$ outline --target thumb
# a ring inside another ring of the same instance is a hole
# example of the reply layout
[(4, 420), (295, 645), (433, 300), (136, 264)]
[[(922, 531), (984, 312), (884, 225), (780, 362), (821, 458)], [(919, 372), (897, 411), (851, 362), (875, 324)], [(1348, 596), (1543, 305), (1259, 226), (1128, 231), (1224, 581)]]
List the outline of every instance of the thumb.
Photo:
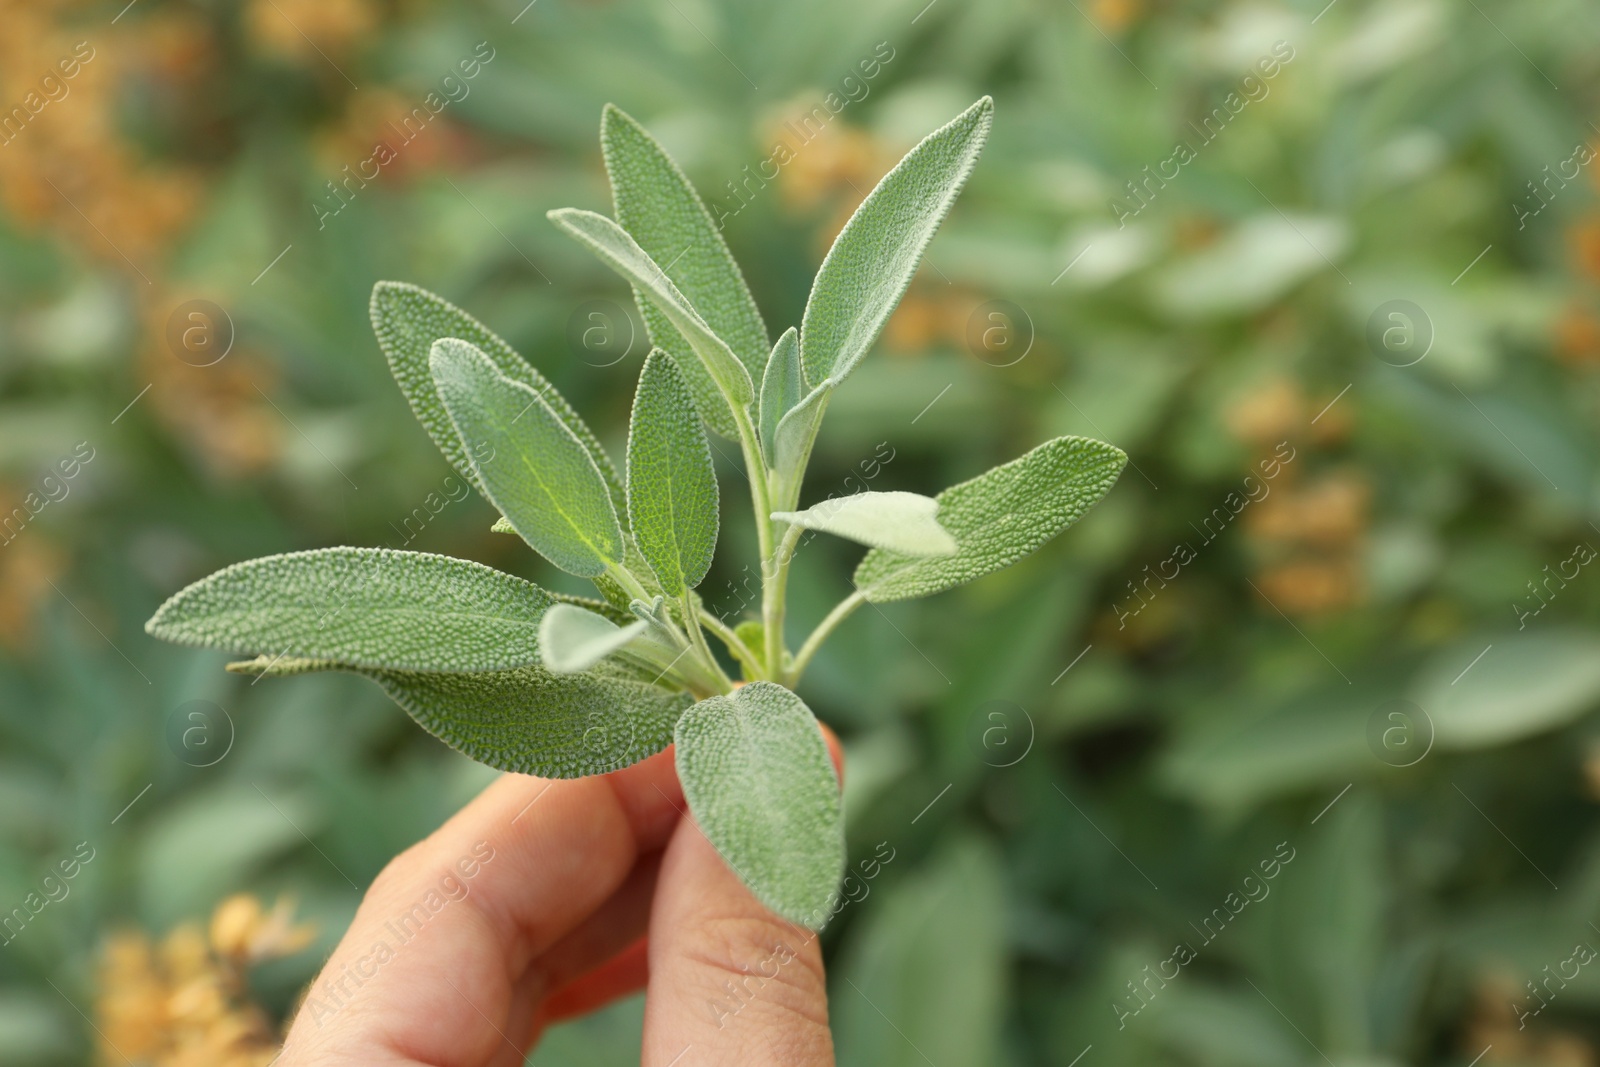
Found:
[(709, 1067), (713, 1065), (829, 1067), (834, 1064), (821, 951), (816, 933), (771, 914), (744, 886), (689, 817), (678, 825), (663, 857), (650, 921), (649, 968), (642, 1060), (643, 1067)]

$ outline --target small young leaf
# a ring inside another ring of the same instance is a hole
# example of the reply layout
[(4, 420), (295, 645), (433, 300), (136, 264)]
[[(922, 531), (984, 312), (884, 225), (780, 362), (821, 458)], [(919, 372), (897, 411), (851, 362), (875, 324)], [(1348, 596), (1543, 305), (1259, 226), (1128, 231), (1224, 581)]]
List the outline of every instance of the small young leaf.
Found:
[(557, 603), (545, 612), (539, 628), (539, 648), (544, 666), (555, 674), (574, 674), (587, 670), (644, 632), (650, 625), (641, 619), (620, 627), (601, 615), (573, 605)]
[[(610, 104), (605, 106), (601, 128), (602, 148), (613, 191), (616, 220), (651, 258), (665, 265), (666, 274), (717, 335), (724, 339), (752, 376), (759, 375), (767, 357), (767, 331), (738, 267), (711, 216), (684, 174), (661, 146), (638, 122)], [(652, 341), (682, 363), (692, 361), (691, 348), (671, 323), (650, 301), (639, 302)]]
[(917, 494), (897, 491), (883, 492), (868, 491), (824, 501), (802, 512), (773, 512), (773, 518), (811, 529), (825, 532), (871, 546), (915, 557), (951, 556), (957, 552), (957, 543), (937, 520), (938, 500)]
[(181, 644), (359, 667), (466, 672), (510, 668), (537, 662), (536, 638), (539, 620), (555, 600), (535, 585), (474, 562), (437, 555), (364, 548), (333, 548), (266, 557), (229, 566), (185, 588), (162, 605), (144, 627), (153, 636)]
[(672, 740), (674, 724), (694, 699), (688, 694), (668, 691), (628, 677), (626, 672), (606, 664), (580, 674), (556, 675), (538, 666), (470, 674), (416, 672), (348, 667), (316, 661), (282, 659), (275, 664), (265, 657), (228, 666), (237, 673), (281, 675), (342, 668), (371, 678), (422, 727), (457, 751), (498, 770), (551, 778), (574, 778), (617, 771), (663, 750)]
[(438, 392), (461, 439), (488, 443), (491, 453), (473, 460), (486, 496), (530, 546), (563, 570), (586, 578), (604, 574), (608, 563), (623, 559), (622, 530), (603, 478), (583, 446), (536, 390), (501, 375), (485, 354), (467, 342), (447, 338), (434, 344), (430, 364)]
[(806, 381), (814, 387), (825, 380), (841, 381), (869, 350), (912, 279), (922, 254), (966, 180), (988, 135), (993, 113), (992, 99), (985, 97), (913, 148), (862, 202), (835, 241), (816, 276), (803, 317), (800, 342)]
[(931, 595), (1004, 568), (1031, 553), (1075, 521), (1108, 492), (1126, 463), (1126, 454), (1109, 444), (1079, 437), (1062, 437), (1046, 443), (1017, 459), (943, 491), (937, 498), (939, 521), (958, 543), (956, 555), (921, 560), (884, 549), (872, 549), (859, 564), (852, 580), (870, 602), (879, 603)]
[(784, 687), (758, 680), (728, 695), (703, 700), (686, 711), (676, 726), (676, 765), (689, 807), (700, 828), (728, 864), (765, 905), (788, 920), (817, 929), (827, 917), (844, 870), (845, 856), (839, 784), (818, 723), (801, 699)]
[(603, 475), (619, 512), (625, 509), (625, 497), (617, 470), (585, 422), (550, 383), (496, 334), (450, 302), (416, 286), (397, 282), (379, 281), (371, 295), (370, 316), (378, 340), (396, 380), (417, 417), (451, 464), (477, 488), (482, 489), (468, 454), (470, 449), (482, 448), (482, 441), (463, 442), (455, 431), (435, 388), (428, 363), (434, 342), (447, 337), (463, 339), (480, 348), (504, 376), (531, 387), (545, 398), (559, 419), (579, 439)]
[(626, 461), (629, 515), (636, 542), (667, 595), (675, 598), (701, 582), (710, 566), (717, 539), (719, 520), (718, 487), (706, 434), (678, 365), (659, 348), (649, 355), (641, 373), (632, 414)]
[(759, 429), (762, 449), (771, 467), (775, 453), (775, 437), (778, 423), (806, 394), (800, 363), (797, 331), (792, 327), (779, 338), (771, 353), (762, 376), (759, 403)]
[(795, 405), (778, 421), (774, 434), (772, 465), (775, 475), (771, 503), (785, 508), (793, 506), (797, 500), (812, 449), (833, 389), (832, 383), (824, 381)]
[(748, 408), (755, 395), (750, 373), (728, 345), (718, 337), (660, 267), (627, 232), (610, 219), (592, 212), (569, 208), (548, 212), (550, 219), (643, 293), (685, 338), (699, 360), (679, 363), (698, 398), (701, 416), (718, 432), (731, 437), (737, 435), (737, 424), (728, 406)]

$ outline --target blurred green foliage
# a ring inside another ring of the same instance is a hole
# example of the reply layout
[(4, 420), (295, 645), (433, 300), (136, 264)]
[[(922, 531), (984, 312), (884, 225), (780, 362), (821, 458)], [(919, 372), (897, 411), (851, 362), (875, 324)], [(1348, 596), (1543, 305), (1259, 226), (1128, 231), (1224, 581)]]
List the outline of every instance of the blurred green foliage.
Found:
[[(645, 342), (624, 287), (544, 221), (555, 205), (609, 209), (594, 133), (606, 100), (645, 121), (728, 216), (726, 233), (774, 333), (797, 321), (822, 251), (855, 204), (907, 145), (982, 92), (998, 104), (990, 146), (882, 344), (833, 401), (806, 499), (871, 487), (932, 493), (1063, 432), (1108, 438), (1133, 458), (1118, 488), (1075, 532), (1012, 570), (932, 600), (859, 613), (816, 662), (803, 696), (846, 739), (851, 860), (895, 850), (826, 932), (841, 1064), (1180, 1064), (1594, 1064), (1600, 970), (1539, 987), (1584, 943), (1600, 945), (1600, 846), (1591, 817), (1600, 780), (1600, 580), (1584, 565), (1600, 544), (1596, 417), (1600, 402), (1600, 222), (1589, 146), (1600, 67), (1600, 10), (1581, 0), (1254, 2), (859, 0), (752, 6), (712, 0), (437, 4), (370, 0), (4, 4), (0, 106), (18, 105), (80, 40), (96, 55), (0, 149), (0, 515), (12, 515), (0, 556), (0, 912), (10, 913), (80, 841), (96, 852), (57, 900), (0, 947), (0, 1060), (84, 1063), (94, 1052), (95, 957), (108, 932), (129, 924), (158, 933), (240, 891), (294, 894), (321, 931), (318, 947), (260, 970), (256, 993), (285, 1012), (387, 858), (437, 825), (490, 777), (421, 733), (369, 683), (344, 675), (250, 682), (139, 630), (155, 605), (184, 583), (243, 557), (343, 543), (443, 550), (563, 587), (475, 498), (424, 508), (450, 474), (394, 389), (365, 318), (372, 283), (402, 278), (450, 297), (501, 332), (545, 371), (618, 455)], [(637, 1055), (638, 1000), (550, 1035), (539, 1063), (626, 1063)], [(796, 633), (840, 597), (858, 550), (817, 538), (795, 564)], [(749, 531), (731, 521), (704, 593), (735, 622), (748, 600)], [(770, 178), (786, 120), (839, 108)], [(376, 177), (348, 179), (388, 144)], [(208, 700), (231, 720), (186, 718)], [(64, 476), (80, 442), (94, 457)]]

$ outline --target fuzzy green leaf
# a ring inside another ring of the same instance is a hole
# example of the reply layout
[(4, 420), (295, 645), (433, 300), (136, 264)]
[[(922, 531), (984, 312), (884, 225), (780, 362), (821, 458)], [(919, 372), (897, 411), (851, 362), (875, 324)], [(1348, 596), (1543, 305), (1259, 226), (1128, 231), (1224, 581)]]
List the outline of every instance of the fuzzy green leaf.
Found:
[(489, 453), (472, 458), (487, 497), (528, 544), (564, 571), (588, 578), (605, 573), (608, 563), (623, 559), (622, 533), (616, 511), (603, 478), (586, 449), (538, 392), (499, 373), (485, 353), (464, 341), (449, 338), (436, 343), (429, 361), (438, 392), (461, 439), (487, 443)]
[(857, 567), (853, 580), (869, 602), (879, 603), (931, 595), (1002, 569), (1031, 553), (1075, 521), (1108, 492), (1126, 463), (1126, 454), (1109, 444), (1079, 437), (1062, 437), (1046, 443), (1017, 459), (939, 493), (938, 519), (957, 542), (956, 555), (922, 560), (883, 549), (872, 549)]
[[(752, 377), (759, 375), (765, 363), (769, 342), (761, 316), (740, 271), (712, 217), (682, 171), (653, 137), (636, 120), (608, 104), (602, 117), (601, 144), (613, 191), (616, 220), (654, 261), (665, 265), (664, 272), (716, 335), (724, 339)], [(653, 344), (668, 351), (680, 364), (693, 364), (693, 348), (668, 318), (649, 299), (638, 302)], [(715, 409), (702, 392), (702, 407)]]
[(823, 382), (796, 404), (778, 422), (775, 430), (772, 464), (775, 474), (772, 504), (786, 508), (796, 503), (813, 447), (833, 389), (832, 382)]
[(608, 664), (580, 674), (556, 675), (538, 666), (471, 674), (435, 673), (350, 668), (304, 660), (280, 660), (275, 664), (265, 658), (228, 666), (237, 673), (282, 675), (329, 669), (349, 669), (374, 680), (428, 732), (474, 760), (503, 771), (553, 778), (573, 778), (619, 770), (661, 751), (672, 741), (674, 724), (694, 698), (635, 680)]
[(559, 603), (552, 606), (543, 616), (539, 631), (539, 649), (544, 666), (554, 674), (574, 674), (587, 670), (643, 633), (650, 624), (642, 620), (619, 626), (601, 615), (573, 605)]
[(788, 920), (817, 929), (827, 918), (843, 872), (845, 855), (839, 783), (817, 720), (799, 697), (780, 685), (757, 681), (728, 695), (709, 698), (691, 707), (678, 722), (675, 736), (677, 769), (689, 807), (703, 833), (742, 880), (767, 907)]
[(924, 250), (959, 193), (986, 140), (993, 116), (993, 101), (986, 96), (912, 149), (863, 201), (835, 241), (816, 276), (803, 317), (800, 344), (806, 381), (814, 387), (825, 380), (841, 381), (867, 353), (911, 281)]
[(800, 362), (797, 331), (792, 326), (780, 338), (773, 348), (762, 376), (759, 403), (759, 428), (761, 445), (771, 467), (776, 453), (776, 431), (781, 419), (804, 398), (806, 394)]
[(539, 620), (555, 600), (536, 585), (473, 562), (438, 555), (363, 548), (335, 548), (272, 556), (234, 564), (180, 591), (160, 607), (144, 628), (150, 635), (176, 643), (301, 660), (319, 660), (356, 667), (467, 672), (512, 668), (537, 662), (536, 638)]
[(936, 518), (939, 505), (935, 499), (912, 493), (896, 491), (883, 492), (867, 491), (843, 497), (828, 499), (802, 512), (773, 512), (773, 518), (811, 529), (825, 532), (871, 546), (915, 557), (934, 557), (955, 555), (958, 545)]
[(710, 567), (720, 525), (718, 487), (708, 441), (689, 389), (676, 363), (664, 351), (656, 350), (647, 358), (639, 380), (632, 415), (626, 460), (629, 515), (636, 543), (668, 596), (676, 597), (699, 584)]
[(613, 463), (582, 418), (553, 387), (550, 382), (493, 332), (455, 305), (419, 287), (405, 283), (381, 281), (374, 286), (370, 304), (370, 316), (379, 345), (388, 360), (393, 375), (417, 417), (448, 461), (477, 488), (482, 489), (468, 454), (469, 447), (481, 447), (481, 442), (464, 443), (456, 432), (435, 389), (428, 363), (433, 343), (449, 336), (468, 341), (484, 352), (502, 374), (537, 391), (584, 446), (605, 479), (619, 513), (626, 508), (622, 482)]
[(754, 398), (753, 378), (742, 361), (712, 329), (651, 256), (616, 222), (593, 212), (567, 208), (548, 212), (548, 217), (564, 231), (591, 250), (599, 259), (633, 284), (684, 337), (698, 359), (679, 363), (699, 402), (701, 416), (723, 436), (737, 436), (737, 426), (729, 405), (746, 410)]

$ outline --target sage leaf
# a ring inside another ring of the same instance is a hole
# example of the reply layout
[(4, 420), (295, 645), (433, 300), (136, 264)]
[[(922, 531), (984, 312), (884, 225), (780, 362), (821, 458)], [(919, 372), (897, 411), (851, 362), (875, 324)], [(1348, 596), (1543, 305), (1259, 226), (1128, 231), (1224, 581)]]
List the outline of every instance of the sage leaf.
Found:
[(587, 670), (643, 633), (650, 624), (640, 619), (621, 627), (599, 614), (570, 604), (558, 603), (546, 611), (541, 621), (539, 632), (539, 650), (544, 666), (554, 674), (573, 674)]
[(536, 390), (502, 375), (483, 352), (465, 341), (449, 338), (435, 343), (429, 362), (439, 394), (461, 439), (487, 443), (489, 454), (472, 458), (486, 496), (529, 545), (561, 569), (580, 576), (595, 577), (623, 558), (622, 530), (605, 481), (586, 449)]
[(567, 208), (548, 212), (548, 217), (561, 229), (591, 250), (599, 259), (633, 284), (685, 338), (698, 360), (680, 362), (680, 368), (695, 387), (703, 418), (718, 432), (729, 437), (737, 436), (737, 424), (730, 408), (747, 409), (755, 396), (752, 376), (730, 347), (714, 332), (657, 263), (632, 237), (612, 220), (593, 212)]
[[(718, 337), (724, 339), (752, 377), (760, 374), (766, 360), (769, 343), (764, 323), (737, 264), (701, 198), (661, 145), (635, 120), (612, 105), (605, 106), (601, 127), (602, 149), (613, 192), (616, 220), (651, 258), (664, 266), (665, 273)], [(692, 346), (652, 301), (638, 301), (653, 344), (667, 351), (681, 363), (693, 363)], [(706, 395), (702, 392), (702, 408), (714, 408)]]
[(729, 694), (701, 701), (686, 710), (676, 727), (676, 765), (688, 804), (701, 831), (762, 903), (785, 919), (817, 929), (826, 920), (843, 874), (845, 855), (839, 783), (817, 720), (799, 697), (784, 687), (757, 680)]
[(758, 425), (763, 452), (772, 467), (775, 454), (775, 436), (779, 422), (806, 394), (800, 362), (797, 331), (791, 326), (779, 339), (773, 348), (762, 376), (759, 403)]
[(867, 353), (911, 281), (923, 252), (960, 191), (985, 142), (992, 121), (993, 103), (987, 95), (913, 148), (868, 195), (839, 234), (816, 275), (802, 321), (800, 341), (805, 378), (813, 387), (826, 380), (841, 381)]
[(824, 501), (802, 512), (774, 512), (771, 517), (805, 528), (829, 533), (871, 546), (914, 557), (934, 557), (955, 555), (957, 542), (937, 520), (938, 500), (917, 494), (897, 491), (880, 492), (867, 491)]
[(416, 672), (352, 667), (309, 661), (281, 660), (274, 666), (264, 657), (258, 660), (228, 665), (230, 670), (248, 674), (292, 674), (325, 669), (346, 669), (372, 679), (423, 728), (458, 752), (498, 770), (551, 778), (574, 778), (616, 771), (657, 753), (672, 742), (674, 724), (694, 699), (687, 693), (671, 692), (635, 679), (608, 663), (581, 674), (557, 675), (539, 666), (469, 674)]
[(234, 564), (181, 590), (160, 607), (144, 627), (152, 636), (182, 644), (299, 660), (318, 660), (346, 666), (430, 671), (479, 672), (537, 663), (537, 625), (555, 600), (537, 586), (478, 563), (437, 555), (381, 549), (344, 547), (283, 554)]
[(666, 595), (676, 597), (699, 584), (711, 565), (719, 528), (719, 494), (709, 443), (686, 382), (673, 358), (658, 349), (649, 355), (641, 372), (632, 414), (626, 460), (628, 509), (635, 540)]
[(812, 450), (833, 389), (832, 383), (825, 381), (814, 389), (780, 419), (774, 432), (773, 465), (775, 475), (772, 499), (774, 504), (792, 507), (797, 500)]
[(1017, 459), (943, 491), (937, 496), (939, 522), (958, 542), (956, 555), (921, 559), (881, 548), (871, 550), (856, 568), (853, 581), (869, 602), (879, 603), (931, 595), (997, 571), (1030, 554), (1083, 515), (1110, 490), (1126, 461), (1126, 455), (1114, 446), (1094, 440), (1069, 436), (1049, 441)]
[(393, 375), (416, 416), (453, 467), (482, 491), (468, 452), (483, 443), (461, 441), (435, 389), (429, 365), (432, 344), (446, 337), (464, 339), (483, 351), (503, 375), (530, 387), (543, 396), (559, 419), (584, 446), (605, 479), (619, 513), (625, 508), (625, 499), (618, 471), (586, 423), (543, 375), (478, 320), (437, 295), (410, 284), (380, 280), (373, 288), (369, 311), (375, 334)]

